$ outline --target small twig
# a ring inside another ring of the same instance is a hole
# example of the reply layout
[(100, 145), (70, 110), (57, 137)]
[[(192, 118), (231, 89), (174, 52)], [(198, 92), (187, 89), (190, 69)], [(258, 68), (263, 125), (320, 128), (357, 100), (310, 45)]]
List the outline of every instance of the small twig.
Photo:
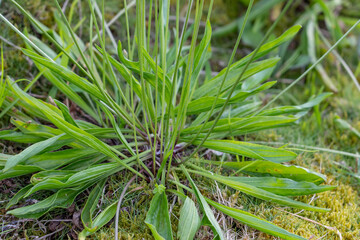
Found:
[[(311, 199), (309, 203), (307, 204), (310, 204), (315, 200), (316, 194), (314, 194)], [(303, 208), (302, 210), (294, 214), (299, 214), (303, 212), (304, 210)]]
[(64, 4), (63, 5), (62, 10), (65, 14), (65, 11), (69, 2), (69, 0), (66, 0)]
[[(127, 9), (126, 10), (125, 9), (123, 9), (117, 13), (117, 15), (112, 18), (105, 26), (107, 28), (111, 26), (117, 19), (125, 13), (125, 12), (128, 8), (129, 9), (134, 6), (135, 6), (136, 2), (135, 0), (131, 2), (127, 5)], [(96, 34), (93, 39), (92, 42), (95, 42), (98, 38), (99, 37), (98, 34)], [(100, 37), (102, 34), (102, 29), (100, 29)]]
[(124, 197), (127, 190), (130, 185), (136, 178), (136, 176), (133, 176), (128, 183), (127, 183), (122, 192), (119, 200), (117, 205), (117, 209), (115, 219), (115, 240), (118, 240), (118, 232), (119, 216), (121, 203)]
[(4, 38), (5, 37), (0, 36), (0, 40), (1, 40), (5, 43), (13, 47), (18, 50), (22, 50), (20, 49), (22, 48), (16, 45)]
[(63, 230), (65, 227), (63, 227), (49, 234), (45, 235), (40, 238), (34, 238), (37, 240), (46, 239), (46, 238), (51, 236)]

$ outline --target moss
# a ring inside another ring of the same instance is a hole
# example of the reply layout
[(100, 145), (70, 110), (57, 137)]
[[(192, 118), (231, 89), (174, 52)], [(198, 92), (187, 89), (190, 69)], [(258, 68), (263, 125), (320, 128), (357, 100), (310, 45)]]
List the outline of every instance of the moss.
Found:
[[(302, 219), (289, 213), (285, 212), (281, 209), (274, 208), (268, 209), (264, 207), (258, 207), (256, 212), (254, 214), (259, 214), (268, 219), (272, 219), (273, 223), (291, 232), (307, 238), (311, 237), (316, 239), (326, 236), (324, 239), (340, 239), (336, 229), (339, 231), (343, 239), (360, 239), (360, 231), (359, 200), (358, 192), (349, 186), (339, 183), (338, 187), (334, 190), (318, 194), (313, 202), (313, 205), (330, 209), (330, 211), (326, 213), (321, 213), (308, 211), (304, 211), (298, 214), (300, 216), (309, 220)], [(312, 196), (305, 196), (303, 197), (299, 197), (298, 200), (310, 203)], [(265, 239), (276, 239), (271, 236), (263, 235)], [(328, 228), (315, 223), (317, 222), (328, 227)], [(299, 212), (295, 210), (293, 213)]]

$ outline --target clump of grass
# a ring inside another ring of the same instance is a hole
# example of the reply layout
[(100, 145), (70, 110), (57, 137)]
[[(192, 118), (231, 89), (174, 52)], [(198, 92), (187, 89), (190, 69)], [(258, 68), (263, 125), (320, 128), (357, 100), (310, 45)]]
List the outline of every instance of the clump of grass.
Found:
[[(275, 81), (266, 82), (280, 58), (266, 56), (291, 39), (301, 29), (299, 25), (294, 26), (275, 39), (269, 41), (270, 35), (293, 1), (288, 1), (274, 23), (268, 30), (253, 52), (238, 61), (233, 61), (254, 1), (250, 1), (236, 44), (225, 68), (218, 75), (201, 78), (200, 73), (210, 58), (210, 47), (212, 32), (210, 21), (212, 0), (207, 11), (205, 31), (200, 30), (200, 22), (203, 16), (204, 0), (191, 1), (188, 5), (184, 23), (181, 30), (179, 22), (180, 4), (176, 6), (176, 26), (173, 36), (168, 25), (170, 7), (167, 1), (136, 1), (136, 24), (134, 33), (130, 33), (128, 13), (125, 9), (127, 36), (126, 41), (116, 43), (105, 21), (105, 0), (99, 7), (95, 1), (87, 0), (91, 12), (89, 44), (84, 42), (75, 34), (79, 24), (72, 27), (72, 16), (76, 1), (71, 4), (68, 18), (56, 0), (54, 4), (58, 11), (55, 17), (59, 32), (52, 31), (34, 18), (14, 0), (10, 0), (55, 47), (54, 49), (26, 31), (22, 32), (0, 13), (0, 18), (24, 39), (26, 47), (22, 52), (33, 60), (39, 72), (23, 89), (9, 75), (1, 85), (6, 97), (1, 107), (3, 115), (7, 113), (16, 129), (1, 131), (0, 139), (32, 144), (17, 155), (1, 155), (0, 180), (31, 174), (30, 184), (20, 190), (7, 204), (7, 209), (38, 192), (52, 194), (32, 205), (11, 209), (8, 213), (20, 218), (39, 218), (56, 208), (68, 208), (84, 191), (88, 194), (80, 216), (84, 228), (79, 234), (79, 240), (92, 235), (115, 217), (115, 239), (119, 239), (119, 221), (126, 201), (135, 200), (150, 202), (144, 222), (156, 239), (193, 239), (201, 227), (211, 228), (213, 238), (226, 239), (223, 231), (210, 205), (220, 212), (263, 232), (286, 239), (304, 239), (252, 214), (213, 198), (211, 193), (200, 190), (196, 178), (203, 178), (266, 201), (300, 209), (323, 212), (330, 210), (294, 200), (291, 196), (305, 195), (330, 190), (333, 186), (319, 185), (327, 180), (325, 176), (298, 167), (282, 165), (295, 159), (297, 155), (286, 147), (277, 148), (236, 140), (247, 134), (262, 130), (294, 125), (307, 112), (331, 94), (323, 93), (313, 97), (307, 103), (296, 106), (285, 106), (268, 109), (271, 104), (315, 67), (323, 59), (354, 29), (356, 24), (345, 34), (334, 45), (294, 82), (263, 107), (257, 96), (274, 85)], [(107, 181), (113, 176), (122, 176), (120, 199), (98, 209), (98, 204), (104, 197)], [(47, 99), (27, 93), (42, 75), (54, 86)], [(207, 151), (222, 156), (220, 161), (198, 158)], [(105, 36), (106, 31), (118, 56), (110, 54)], [(137, 182), (143, 189), (139, 195), (132, 195), (131, 186)], [(135, 203), (128, 211), (144, 217), (144, 213)], [(188, 28), (190, 15), (194, 7), (194, 24)], [(209, 172), (207, 166), (218, 166), (217, 172)], [(202, 40), (198, 43), (198, 36), (203, 33)], [(99, 45), (93, 44), (96, 35)], [(146, 15), (149, 19), (146, 25)]]

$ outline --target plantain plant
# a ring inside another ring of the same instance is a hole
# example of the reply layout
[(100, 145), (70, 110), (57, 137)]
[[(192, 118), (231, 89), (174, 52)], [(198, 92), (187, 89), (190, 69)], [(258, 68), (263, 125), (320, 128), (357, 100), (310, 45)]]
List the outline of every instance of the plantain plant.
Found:
[[(9, 115), (14, 128), (0, 131), (0, 139), (29, 144), (23, 151), (15, 155), (0, 154), (0, 180), (31, 174), (30, 184), (20, 190), (7, 204), (8, 213), (20, 218), (38, 218), (55, 208), (67, 208), (73, 203), (78, 195), (87, 189), (91, 190), (82, 209), (81, 218), (84, 228), (78, 238), (83, 239), (92, 234), (115, 217), (115, 238), (118, 238), (118, 216), (127, 186), (118, 200), (104, 209), (96, 217), (94, 214), (106, 182), (111, 175), (127, 172), (134, 175), (127, 185), (134, 181), (147, 180), (154, 189), (150, 206), (145, 221), (155, 239), (192, 239), (202, 225), (210, 226), (216, 239), (224, 239), (224, 234), (213, 212), (218, 211), (263, 232), (285, 239), (304, 239), (248, 212), (221, 204), (202, 195), (195, 179), (200, 176), (260, 199), (290, 207), (321, 212), (328, 210), (294, 200), (292, 196), (312, 194), (332, 189), (332, 186), (320, 185), (326, 180), (325, 176), (300, 167), (282, 164), (296, 159), (297, 154), (284, 147), (276, 148), (241, 141), (243, 135), (263, 130), (294, 125), (305, 113), (331, 94), (323, 93), (298, 106), (283, 106), (271, 108), (262, 105), (259, 94), (272, 87), (277, 82), (267, 81), (279, 60), (276, 56), (278, 46), (291, 40), (302, 27), (296, 24), (278, 37), (273, 36), (273, 30), (293, 1), (288, 1), (278, 18), (252, 53), (234, 62), (235, 55), (253, 4), (251, 0), (231, 56), (226, 67), (215, 76), (202, 72), (211, 57), (211, 41), (212, 31), (210, 21), (213, 0), (210, 3), (207, 16), (203, 16), (204, 0), (188, 0), (185, 21), (180, 25), (180, 4), (178, 0), (175, 8), (176, 14), (174, 29), (169, 27), (170, 1), (136, 0), (136, 28), (130, 28), (127, 2), (124, 0), (127, 38), (122, 42), (111, 41), (112, 46), (108, 46), (106, 35), (108, 24), (104, 18), (105, 0), (100, 8), (95, 1), (88, 0), (88, 6), (91, 12), (90, 18), (74, 25), (72, 21), (76, 0), (71, 6), (67, 18), (56, 0), (53, 0), (58, 11), (54, 15), (57, 25), (57, 31), (44, 26), (14, 0), (9, 0), (30, 20), (33, 25), (50, 43), (50, 45), (25, 30), (21, 31), (1, 14), (0, 18), (23, 38), (26, 47), (21, 51), (33, 61), (39, 72), (23, 89), (19, 85), (20, 80), (13, 80), (10, 75), (1, 80), (1, 116)], [(46, 100), (35, 97), (28, 93), (41, 76), (45, 77), (53, 86)], [(176, 197), (181, 208), (177, 233), (173, 233), (169, 214), (168, 199), (171, 195)], [(39, 191), (52, 191), (50, 195), (34, 204), (23, 207), (14, 208), (21, 200), (30, 196), (34, 198)], [(229, 156), (234, 156), (232, 160), (212, 161), (201, 156), (207, 149)], [(77, 28), (86, 21), (89, 21), (89, 39), (85, 42), (76, 35)], [(189, 20), (193, 13), (194, 20), (191, 25)], [(205, 28), (200, 22), (206, 19)], [(108, 38), (115, 39), (109, 31)]]

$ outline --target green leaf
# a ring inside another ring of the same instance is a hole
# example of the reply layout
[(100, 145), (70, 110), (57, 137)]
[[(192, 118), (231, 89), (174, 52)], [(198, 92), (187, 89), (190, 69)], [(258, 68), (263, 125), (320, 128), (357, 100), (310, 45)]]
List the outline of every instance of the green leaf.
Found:
[(44, 170), (44, 169), (41, 168), (36, 166), (22, 165), (19, 165), (15, 166), (6, 171), (0, 171), (0, 180), (11, 178), (19, 176), (25, 175), (36, 172)]
[(297, 201), (291, 199), (287, 197), (281, 196), (275, 194), (261, 189), (239, 181), (235, 181), (229, 177), (219, 176), (221, 175), (210, 174), (202, 172), (191, 170), (193, 172), (211, 179), (222, 183), (232, 188), (245, 193), (263, 200), (274, 202), (280, 204), (291, 207), (308, 210), (312, 211), (325, 212), (329, 211), (329, 209), (321, 208), (313, 206)]
[(91, 235), (91, 234), (99, 229), (109, 222), (115, 215), (117, 210), (117, 201), (107, 207), (94, 219), (92, 224), (93, 228), (93, 232), (90, 232), (85, 229), (79, 234), (79, 239), (81, 240), (85, 240), (86, 238), (86, 236)]
[(73, 163), (82, 160), (89, 160), (101, 156), (102, 154), (93, 149), (87, 148), (81, 149), (69, 149), (53, 152), (49, 152), (38, 155), (30, 158), (31, 159), (26, 160), (25, 164), (29, 165), (33, 165), (47, 170), (55, 169), (71, 163)]
[(92, 216), (94, 212), (99, 201), (99, 199), (101, 195), (106, 181), (104, 180), (103, 180), (97, 184), (90, 193), (89, 196), (81, 213), (81, 218), (84, 228), (85, 226), (86, 231), (93, 232), (98, 229), (97, 228), (98, 226), (93, 227), (93, 225)]
[[(63, 93), (71, 100), (84, 110), (86, 112), (94, 118), (98, 120), (98, 116), (96, 114), (80, 96), (67, 84), (55, 73), (55, 74), (49, 69), (47, 69), (37, 62), (35, 60), (35, 64), (37, 68), (41, 71), (46, 78), (48, 80), (58, 89)], [(32, 49), (28, 44), (27, 47), (29, 50), (33, 50)], [(50, 55), (48, 56), (54, 56), (51, 58), (55, 58), (57, 56)]]
[(181, 209), (180, 213), (180, 217), (178, 227), (178, 231), (177, 235), (180, 240), (190, 240), (194, 239), (195, 235), (201, 224), (201, 220), (198, 214), (197, 208), (196, 208), (195, 204), (190, 198), (186, 197), (186, 199)]
[[(206, 96), (197, 99), (190, 102), (187, 109), (187, 115), (196, 114), (203, 112), (209, 111), (212, 107), (212, 106), (216, 99), (216, 97), (210, 96)], [(231, 98), (229, 103), (232, 104), (238, 103), (253, 95), (258, 93), (271, 87), (277, 82), (273, 81), (272, 82), (268, 82), (256, 88), (250, 90), (242, 91), (238, 92)], [(226, 99), (222, 98), (218, 98), (216, 102), (216, 104), (215, 108), (218, 108), (223, 106), (226, 101)]]
[(12, 157), (7, 161), (5, 166), (3, 170), (5, 172), (11, 168), (19, 164), (24, 162), (31, 157), (47, 149), (48, 148), (53, 146), (58, 141), (60, 137), (65, 136), (63, 135), (59, 135), (54, 137), (53, 137), (43, 141), (39, 142), (36, 143), (27, 148), (20, 153)]
[(183, 165), (180, 166), (186, 176), (191, 185), (195, 195), (203, 213), (208, 221), (212, 227), (215, 236), (216, 236), (222, 240), (224, 240), (224, 236), (222, 231), (215, 217), (213, 212), (199, 190), (189, 174)]
[(32, 186), (32, 184), (30, 184), (25, 187), (24, 187), (15, 194), (10, 200), (6, 206), (6, 210), (10, 208), (12, 206), (16, 204), (23, 198), (26, 193)]
[(154, 192), (156, 192), (150, 204), (150, 208), (146, 216), (145, 223), (150, 229), (155, 239), (160, 240), (168, 240), (173, 239), (171, 224), (168, 209), (168, 205), (167, 198), (165, 192), (165, 187), (162, 185), (157, 186)]
[(69, 189), (62, 189), (58, 191), (54, 194), (49, 197), (34, 204), (29, 206), (14, 209), (7, 212), (7, 214), (11, 214), (19, 218), (27, 218), (36, 219), (40, 217), (51, 210), (55, 208), (68, 208), (73, 202), (76, 196), (89, 186), (83, 186), (79, 188)]
[(117, 163), (105, 163), (100, 165), (92, 166), (79, 172), (74, 173), (74, 172), (70, 174), (65, 177), (60, 177), (56, 176), (44, 178), (44, 181), (39, 181), (30, 189), (26, 195), (27, 196), (37, 191), (42, 190), (60, 189), (65, 188), (83, 185), (83, 184), (94, 183), (111, 175), (123, 169), (123, 167)]
[(267, 110), (262, 111), (257, 115), (262, 116), (260, 115), (267, 116), (272, 116), (284, 114), (292, 114), (301, 112), (305, 112), (305, 113), (311, 108), (317, 105), (321, 102), (328, 97), (332, 95), (332, 93), (324, 93), (320, 94), (306, 103), (296, 106), (285, 106), (277, 107)]
[(360, 138), (360, 133), (357, 129), (352, 126), (346, 121), (337, 116), (335, 118), (335, 122), (338, 127), (342, 129), (349, 130), (355, 135)]
[(306, 195), (313, 194), (330, 190), (331, 190), (337, 187), (333, 186), (321, 185), (319, 186), (313, 183), (304, 181), (300, 182), (285, 178), (267, 177), (229, 177), (229, 179), (257, 187), (275, 194), (283, 196), (293, 196)]
[(30, 96), (24, 92), (15, 84), (11, 84), (15, 88), (11, 90), (18, 96), (18, 97), (27, 101), (31, 103), (35, 108), (39, 110), (45, 115), (47, 119), (64, 132), (71, 136), (80, 142), (91, 148), (96, 150), (113, 159), (137, 175), (142, 176), (135, 170), (124, 163), (124, 161), (120, 160), (118, 156), (114, 152), (114, 151), (118, 153), (114, 148), (103, 142), (97, 138), (83, 130), (69, 123), (62, 118), (59, 114), (55, 112), (49, 107), (41, 101)]
[(244, 173), (255, 176), (272, 176), (280, 178), (286, 178), (291, 179), (295, 181), (302, 181), (311, 182), (317, 184), (317, 185), (321, 183), (326, 181), (326, 177), (324, 175), (314, 172), (302, 167), (296, 166), (288, 166), (280, 164), (267, 161), (262, 161), (258, 160), (256, 161), (234, 162), (225, 162), (205, 161), (213, 164), (220, 165), (224, 167), (231, 168), (236, 170), (240, 170)]
[(103, 96), (100, 91), (96, 88), (96, 86), (91, 83), (87, 80), (75, 74), (75, 73), (68, 69), (58, 64), (54, 63), (50, 61), (46, 58), (42, 57), (31, 50), (23, 49), (24, 54), (31, 58), (31, 59), (49, 69), (53, 72), (59, 75), (65, 79), (66, 80), (80, 88), (91, 95), (99, 99), (104, 101), (105, 100)]
[(67, 106), (61, 102), (55, 99), (54, 100), (56, 104), (60, 109), (62, 113), (65, 120), (73, 125), (77, 127), (79, 127), (72, 117), (69, 110)]
[[(297, 155), (293, 152), (278, 148), (274, 148), (266, 146), (244, 142), (228, 140), (208, 140), (204, 142), (203, 147), (209, 148), (218, 151), (231, 154), (240, 155), (248, 157), (262, 160), (266, 160), (279, 163), (284, 162), (290, 161), (296, 158)], [(196, 140), (192, 144), (197, 145), (201, 143), (201, 140)]]
[[(226, 133), (226, 136), (232, 136), (254, 132), (261, 130), (271, 129), (290, 125), (299, 119), (294, 117), (280, 116), (253, 116), (255, 117), (240, 118), (220, 119), (217, 123), (215, 127), (212, 132), (215, 133), (220, 133), (222, 132)], [(206, 133), (211, 127), (214, 123), (214, 121), (209, 121), (205, 126), (201, 125), (187, 128), (181, 131), (182, 136), (186, 136), (190, 134), (195, 134), (203, 127), (202, 133)]]
[(301, 237), (297, 235), (291, 233), (279, 227), (278, 227), (272, 223), (255, 216), (247, 212), (237, 209), (228, 207), (218, 203), (210, 200), (211, 199), (206, 199), (207, 202), (218, 210), (231, 217), (249, 226), (258, 230), (286, 240), (305, 240), (306, 238)]
[[(212, 96), (216, 95), (218, 91), (218, 87), (219, 87), (222, 81), (223, 76), (225, 73), (226, 69), (224, 69), (216, 76), (195, 90), (193, 97), (193, 99), (198, 99), (204, 96)], [(278, 58), (271, 58), (261, 61), (252, 63), (245, 71), (241, 80), (242, 81), (266, 69), (274, 67), (280, 59)], [(229, 72), (226, 80), (223, 87), (222, 92), (224, 92), (232, 86), (236, 82), (239, 75), (243, 70), (244, 66), (243, 65), (237, 66), (233, 66), (235, 62)]]
[(0, 131), (0, 140), (6, 140), (21, 143), (34, 143), (44, 140), (46, 140), (42, 137), (37, 136), (21, 133), (23, 132), (19, 132), (12, 130), (4, 130)]

